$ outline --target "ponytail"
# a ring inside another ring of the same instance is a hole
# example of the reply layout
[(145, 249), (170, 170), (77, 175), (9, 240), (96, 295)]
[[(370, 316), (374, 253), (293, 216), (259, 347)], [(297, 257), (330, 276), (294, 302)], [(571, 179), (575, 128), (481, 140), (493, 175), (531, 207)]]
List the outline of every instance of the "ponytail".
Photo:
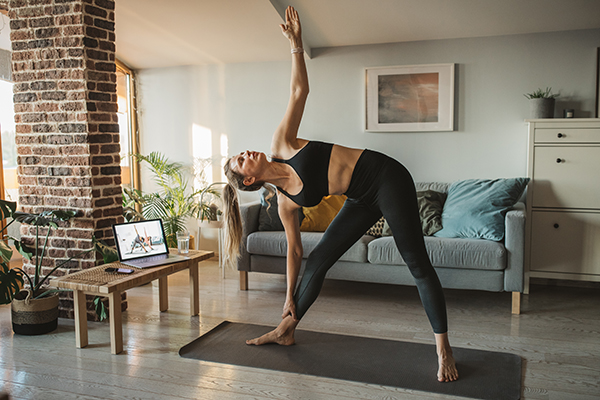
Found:
[(225, 236), (224, 245), (224, 259), (225, 265), (232, 265), (236, 262), (240, 255), (240, 247), (242, 244), (243, 228), (242, 221), (237, 193), (237, 189), (245, 191), (256, 191), (264, 187), (270, 192), (269, 199), (276, 192), (273, 188), (263, 182), (255, 182), (253, 185), (247, 186), (243, 184), (244, 177), (240, 174), (232, 170), (230, 164), (231, 158), (226, 160), (224, 167), (224, 171), (229, 183), (224, 187), (222, 195), (224, 206)]
[(224, 265), (232, 265), (239, 258), (241, 241), (243, 233), (243, 229), (239, 204), (236, 189), (229, 182), (224, 188), (222, 193), (224, 205), (224, 219), (225, 223), (224, 248), (225, 252), (224, 259)]

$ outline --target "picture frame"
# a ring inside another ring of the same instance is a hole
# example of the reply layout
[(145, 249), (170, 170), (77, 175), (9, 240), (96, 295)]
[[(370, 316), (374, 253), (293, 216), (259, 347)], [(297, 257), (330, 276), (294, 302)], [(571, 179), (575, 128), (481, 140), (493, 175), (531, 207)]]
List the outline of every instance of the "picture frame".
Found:
[(408, 132), (431, 131), (454, 131), (454, 98), (455, 64), (431, 64), (423, 65), (397, 66), (366, 68), (366, 131), (373, 132)]

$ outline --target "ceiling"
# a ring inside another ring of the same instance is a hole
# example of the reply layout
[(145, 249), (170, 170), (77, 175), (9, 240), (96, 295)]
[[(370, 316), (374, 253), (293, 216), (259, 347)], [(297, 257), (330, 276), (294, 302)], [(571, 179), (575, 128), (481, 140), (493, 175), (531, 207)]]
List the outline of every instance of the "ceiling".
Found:
[(117, 57), (134, 69), (165, 67), (179, 65), (277, 61), (289, 58), (289, 45), (280, 33), (281, 14), (289, 2), (296, 8), (301, 17), (305, 47), (312, 48), (456, 38), (478, 37), (569, 30), (600, 28), (600, 0), (273, 0), (117, 0), (116, 8)]

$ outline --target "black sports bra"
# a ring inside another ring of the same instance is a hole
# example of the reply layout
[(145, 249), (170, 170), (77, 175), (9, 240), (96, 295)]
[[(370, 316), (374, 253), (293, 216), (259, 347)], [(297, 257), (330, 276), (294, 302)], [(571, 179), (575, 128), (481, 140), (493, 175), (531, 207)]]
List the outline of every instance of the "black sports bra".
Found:
[(328, 174), (331, 152), (334, 144), (317, 141), (309, 141), (302, 149), (291, 158), (287, 160), (272, 158), (273, 161), (290, 165), (295, 171), (301, 179), (303, 186), (301, 191), (296, 195), (291, 195), (282, 189), (278, 187), (278, 190), (297, 204), (304, 207), (310, 207), (318, 205), (323, 198), (329, 194)]

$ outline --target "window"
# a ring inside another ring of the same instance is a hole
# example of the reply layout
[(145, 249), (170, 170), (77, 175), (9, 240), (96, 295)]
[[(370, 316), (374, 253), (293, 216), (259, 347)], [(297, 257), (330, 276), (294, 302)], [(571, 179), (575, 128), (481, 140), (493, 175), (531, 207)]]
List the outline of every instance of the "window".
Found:
[(141, 189), (140, 179), (139, 164), (132, 159), (131, 154), (139, 153), (139, 145), (137, 127), (134, 82), (134, 76), (133, 71), (117, 59), (116, 65), (118, 108), (117, 114), (120, 132), (120, 143), (121, 169), (122, 185), (130, 188)]
[(1, 189), (0, 197), (7, 200), (14, 201), (18, 201), (17, 166), (17, 156), (15, 134), (14, 109), (13, 102), (13, 83), (0, 79), (0, 122), (1, 142), (2, 152), (1, 156), (2, 166), (2, 173), (0, 177), (0, 183), (3, 187)]

